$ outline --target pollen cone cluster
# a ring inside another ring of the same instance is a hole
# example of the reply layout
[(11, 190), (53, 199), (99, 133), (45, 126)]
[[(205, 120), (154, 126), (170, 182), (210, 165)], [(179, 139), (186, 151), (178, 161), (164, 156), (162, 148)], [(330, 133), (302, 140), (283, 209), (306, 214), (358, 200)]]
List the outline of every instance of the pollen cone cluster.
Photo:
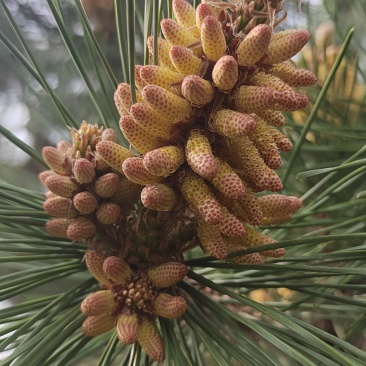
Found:
[(80, 307), (87, 318), (82, 326), (86, 335), (95, 336), (116, 327), (119, 340), (128, 344), (138, 341), (152, 360), (164, 360), (164, 347), (155, 320), (158, 315), (173, 320), (182, 315), (187, 307), (184, 298), (176, 295), (180, 288), (175, 284), (183, 279), (187, 271), (184, 261), (184, 252), (199, 244), (204, 252), (216, 258), (237, 263), (263, 263), (265, 257), (282, 257), (286, 251), (282, 248), (255, 252), (248, 255), (230, 254), (248, 248), (254, 248), (276, 242), (256, 229), (258, 225), (278, 224), (289, 220), (302, 204), (299, 198), (280, 194), (282, 183), (275, 170), (281, 165), (281, 153), (292, 150), (292, 142), (278, 129), (286, 122), (282, 112), (299, 110), (306, 107), (309, 99), (294, 88), (313, 85), (317, 79), (311, 72), (294, 67), (289, 60), (303, 48), (310, 36), (307, 31), (295, 29), (274, 33), (283, 1), (204, 1), (195, 9), (186, 0), (172, 0), (174, 19), (161, 20), (162, 37), (155, 40), (150, 36), (147, 43), (152, 61), (157, 51), (158, 65), (136, 65), (135, 70), (135, 87), (122, 82), (114, 93), (114, 100), (120, 115), (119, 127), (130, 144), (129, 150), (116, 142), (114, 131), (83, 123), (79, 131), (72, 130), (73, 144), (63, 141), (56, 147), (44, 147), (43, 156), (51, 169), (40, 174), (40, 179), (48, 189), (44, 208), (53, 218), (45, 225), (50, 234), (83, 242), (89, 246), (85, 258), (88, 268), (104, 289), (88, 296)]
[[(193, 223), (196, 235), (204, 251), (219, 259), (224, 259), (233, 247), (228, 243), (234, 237), (237, 245), (242, 244), (242, 249), (254, 245), (247, 238), (248, 226), (276, 224), (288, 220), (301, 205), (301, 199), (270, 193), (282, 191), (282, 183), (275, 171), (281, 164), (281, 153), (292, 150), (292, 142), (277, 128), (284, 124), (285, 119), (282, 112), (304, 109), (309, 99), (293, 88), (313, 85), (317, 79), (310, 71), (294, 67), (289, 60), (300, 51), (310, 38), (308, 31), (295, 29), (276, 33), (273, 29), (278, 21), (276, 15), (281, 9), (281, 1), (274, 8), (259, 1), (255, 6), (262, 18), (254, 17), (253, 4), (206, 2), (194, 9), (186, 0), (173, 0), (174, 19), (161, 20), (161, 28), (164, 38), (157, 39), (158, 65), (139, 65), (135, 67), (136, 91), (136, 104), (131, 101), (131, 85), (121, 83), (115, 93), (115, 102), (121, 116), (120, 128), (137, 154), (120, 162), (124, 175), (134, 183), (142, 185), (141, 202), (148, 210), (169, 211), (172, 218), (177, 215), (189, 217)], [(278, 256), (282, 252), (263, 252), (258, 256)], [(152, 61), (154, 40), (150, 38), (148, 44)], [(256, 245), (263, 245), (265, 241), (256, 240)]]
[(139, 342), (142, 348), (152, 360), (163, 361), (165, 356), (162, 338), (156, 324), (156, 316), (172, 319), (178, 318), (185, 312), (187, 305), (183, 297), (169, 294), (165, 289), (170, 288), (186, 276), (187, 268), (184, 264), (175, 262), (167, 262), (143, 271), (133, 271), (127, 263), (118, 257), (114, 256), (106, 256), (98, 251), (89, 249), (85, 255), (85, 262), (90, 271), (104, 288), (87, 296), (81, 304), (81, 310), (87, 316), (82, 327), (84, 334), (88, 336), (96, 336), (116, 328), (118, 338), (122, 343), (129, 344)]

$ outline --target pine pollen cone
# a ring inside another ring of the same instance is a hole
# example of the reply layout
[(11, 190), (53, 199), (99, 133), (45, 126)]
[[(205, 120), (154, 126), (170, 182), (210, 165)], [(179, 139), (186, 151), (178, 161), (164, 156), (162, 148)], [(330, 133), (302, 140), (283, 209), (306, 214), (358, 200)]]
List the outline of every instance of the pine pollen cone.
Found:
[[(115, 95), (116, 101), (126, 101), (121, 116), (122, 130), (130, 144), (139, 154), (119, 160), (119, 164), (128, 180), (144, 186), (140, 197), (143, 205), (150, 210), (169, 211), (173, 214), (188, 212), (196, 228), (196, 235), (205, 253), (224, 260), (232, 247), (226, 243), (233, 237), (246, 248), (247, 225), (269, 225), (287, 221), (301, 205), (290, 199), (292, 209), (274, 216), (279, 198), (262, 200), (283, 189), (281, 181), (275, 170), (281, 165), (281, 153), (291, 151), (291, 141), (277, 128), (285, 124), (282, 112), (302, 109), (307, 105), (308, 97), (293, 88), (315, 85), (316, 78), (310, 71), (296, 68), (290, 61), (308, 42), (310, 35), (306, 30), (295, 29), (275, 33), (276, 14), (282, 10), (280, 1), (276, 6), (274, 17), (267, 5), (262, 5), (263, 19), (249, 18), (245, 20), (235, 14), (250, 14), (247, 3), (230, 4), (230, 11), (223, 6), (218, 19), (217, 8), (209, 3), (200, 4), (195, 10), (186, 0), (173, 0), (174, 19), (164, 19), (161, 23), (163, 37), (158, 38), (158, 64), (135, 67), (137, 103), (131, 105), (131, 94), (124, 83), (119, 86)], [(154, 52), (153, 40), (151, 36), (147, 42), (152, 61)], [(306, 75), (303, 83), (293, 81), (295, 75)], [(127, 132), (127, 119), (134, 127), (134, 133)], [(256, 240), (256, 245), (265, 245), (265, 241)], [(260, 251), (261, 258), (269, 253)], [(101, 152), (101, 158), (109, 158)]]
[(118, 338), (122, 343), (129, 344), (139, 342), (146, 353), (155, 361), (163, 361), (165, 356), (162, 338), (156, 324), (156, 317), (160, 316), (169, 319), (177, 319), (185, 312), (187, 305), (186, 300), (182, 297), (169, 294), (167, 290), (183, 279), (187, 273), (187, 268), (183, 263), (169, 262), (143, 270), (134, 270), (121, 258), (114, 256), (105, 256), (98, 251), (88, 249), (85, 255), (86, 265), (97, 281), (101, 282), (103, 289), (90, 294), (85, 298), (81, 305), (81, 310), (87, 317), (84, 322), (82, 328), (85, 335), (90, 336), (96, 336), (116, 328)]

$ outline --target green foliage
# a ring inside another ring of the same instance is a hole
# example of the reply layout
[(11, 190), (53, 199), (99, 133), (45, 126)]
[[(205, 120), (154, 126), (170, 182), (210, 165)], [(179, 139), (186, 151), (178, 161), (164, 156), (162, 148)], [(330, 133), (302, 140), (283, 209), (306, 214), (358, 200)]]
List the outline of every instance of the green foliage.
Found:
[[(336, 78), (348, 77), (339, 68), (342, 62), (352, 62), (354, 32), (359, 41), (358, 29), (351, 28), (346, 34), (341, 34), (343, 45), (322, 87), (314, 86), (314, 106), (303, 125), (288, 114), (287, 131), (295, 146), (279, 171), (285, 185), (285, 193), (301, 196), (305, 203), (289, 223), (263, 228), (264, 232), (278, 241), (259, 250), (266, 250), (284, 247), (287, 251), (285, 258), (273, 259), (262, 265), (225, 263), (193, 251), (186, 262), (190, 268), (188, 279), (179, 286), (187, 294), (188, 310), (178, 321), (159, 320), (166, 349), (166, 365), (324, 365), (362, 365), (366, 364), (365, 340), (365, 311), (366, 213), (365, 184), (366, 134), (361, 122), (365, 115), (363, 99), (357, 121), (349, 120), (351, 113), (338, 114), (338, 123), (322, 120), (322, 116), (332, 110), (329, 88)], [(152, 365), (139, 346), (122, 346), (114, 331), (95, 338), (85, 338), (79, 330), (84, 318), (78, 307), (85, 296), (98, 287), (83, 263), (84, 245), (49, 236), (43, 228), (48, 216), (42, 208), (44, 194), (11, 184), (4, 169), (0, 175), (0, 253), (1, 273), (0, 301), (10, 301), (11, 305), (0, 309), (0, 355), (3, 366), (18, 365), (79, 365), (90, 356), (97, 366), (118, 365)], [(103, 41), (95, 36), (80, 1), (66, 7), (62, 1), (47, 0), (48, 10), (52, 16), (53, 32), (57, 29), (74, 66), (73, 71), (83, 83), (82, 103), (87, 99), (88, 115), (102, 125), (118, 130), (118, 114), (113, 104), (113, 91), (120, 80), (134, 82), (134, 61), (148, 58), (144, 46), (148, 34), (158, 34), (158, 19), (171, 12), (170, 2), (151, 0), (144, 3), (115, 1), (117, 32), (115, 53), (119, 53), (119, 65), (106, 58)], [(70, 128), (79, 126), (78, 103), (71, 108), (64, 92), (54, 89), (47, 80), (46, 70), (17, 21), (11, 2), (0, 1), (1, 17), (9, 20), (0, 30), (1, 52), (12, 56), (17, 68), (27, 71), (44, 89), (37, 94), (44, 100), (44, 90), (54, 106), (52, 112), (54, 118)], [(0, 126), (1, 134), (40, 164), (45, 165), (39, 152), (25, 143), (6, 127)], [(339, 30), (339, 7), (343, 2), (324, 1)], [(71, 24), (81, 26), (83, 37), (77, 37)], [(355, 66), (362, 70), (365, 50), (360, 45), (361, 62)], [(358, 20), (366, 21), (366, 12), (358, 11)], [(353, 85), (362, 84), (362, 74), (358, 74)], [(359, 2), (351, 2), (350, 9), (357, 11)], [(248, 249), (237, 254), (247, 254), (258, 250)], [(119, 143), (125, 142), (120, 134)], [(68, 16), (71, 12), (73, 24)], [(52, 121), (47, 128), (52, 129)]]

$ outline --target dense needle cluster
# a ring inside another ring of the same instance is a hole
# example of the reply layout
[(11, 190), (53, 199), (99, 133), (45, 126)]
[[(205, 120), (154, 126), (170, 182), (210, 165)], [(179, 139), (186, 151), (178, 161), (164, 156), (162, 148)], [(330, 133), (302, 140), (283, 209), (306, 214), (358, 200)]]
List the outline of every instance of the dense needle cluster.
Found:
[[(139, 342), (148, 355), (155, 360), (164, 359), (164, 348), (155, 323), (155, 317), (177, 318), (184, 313), (186, 306), (184, 298), (168, 294), (187, 272), (182, 258), (184, 251), (198, 244), (208, 254), (224, 260), (230, 252), (271, 243), (275, 241), (257, 230), (256, 226), (276, 224), (288, 221), (301, 205), (300, 198), (279, 194), (283, 184), (275, 171), (281, 164), (280, 152), (289, 152), (292, 147), (291, 142), (277, 127), (284, 125), (283, 111), (297, 111), (307, 106), (308, 98), (293, 88), (313, 85), (317, 78), (309, 71), (295, 67), (290, 60), (311, 38), (307, 31), (294, 29), (276, 33), (274, 29), (279, 21), (277, 13), (282, 12), (282, 1), (204, 1), (195, 9), (185, 0), (173, 0), (174, 19), (163, 19), (160, 24), (164, 38), (149, 38), (148, 45), (152, 61), (155, 49), (158, 54), (159, 65), (136, 65), (135, 70), (135, 90), (132, 94), (130, 84), (121, 83), (115, 93), (115, 102), (121, 117), (119, 126), (132, 147), (128, 149), (117, 144), (113, 130), (83, 123), (79, 131), (72, 131), (73, 143), (61, 142), (57, 148), (44, 147), (43, 155), (51, 170), (41, 173), (40, 179), (49, 190), (44, 208), (54, 218), (47, 223), (47, 230), (52, 234), (87, 243), (86, 263), (96, 279), (103, 285), (104, 289), (87, 297), (81, 307), (87, 318), (83, 327), (86, 335), (97, 335), (117, 326), (117, 335), (123, 343)], [(262, 263), (264, 257), (282, 257), (286, 251), (281, 248), (228, 258), (235, 263)], [(169, 271), (177, 266), (179, 274), (172, 279)]]

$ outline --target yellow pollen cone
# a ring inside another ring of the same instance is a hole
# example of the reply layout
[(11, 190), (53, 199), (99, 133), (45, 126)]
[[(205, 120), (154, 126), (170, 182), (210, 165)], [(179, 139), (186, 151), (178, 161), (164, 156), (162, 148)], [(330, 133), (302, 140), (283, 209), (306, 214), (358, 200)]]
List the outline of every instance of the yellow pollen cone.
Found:
[(186, 46), (196, 41), (196, 39), (190, 32), (186, 30), (180, 25), (175, 21), (171, 19), (163, 19), (160, 24), (162, 32), (166, 40), (172, 45), (179, 45)]
[(220, 90), (224, 92), (229, 92), (233, 88), (236, 83), (238, 79), (238, 65), (234, 57), (229, 55), (225, 55), (220, 58), (216, 63), (213, 69), (212, 73), (212, 77), (214, 85)]
[(80, 189), (79, 185), (76, 183), (69, 177), (57, 175), (53, 175), (48, 177), (45, 181), (45, 186), (52, 192), (58, 196), (63, 197), (70, 198), (74, 196)]
[(242, 198), (245, 192), (245, 187), (241, 179), (230, 166), (229, 164), (219, 159), (217, 159), (218, 164), (219, 168), (216, 177), (211, 180), (211, 182), (222, 194), (230, 199), (236, 200)]
[(148, 105), (154, 110), (164, 116), (164, 118), (169, 119), (173, 123), (184, 121), (188, 119), (191, 113), (192, 109), (188, 101), (172, 93), (161, 87), (153, 85), (148, 85), (143, 88), (142, 94), (143, 98)]
[(273, 88), (268, 87), (252, 86), (242, 86), (236, 90), (231, 97), (236, 110), (239, 112), (248, 113), (259, 111), (266, 109), (270, 109), (271, 107), (275, 106), (278, 100), (280, 93)]
[(96, 180), (94, 185), (95, 193), (99, 196), (103, 198), (107, 198), (112, 196), (115, 192), (116, 191), (119, 180), (119, 178), (117, 174), (113, 173), (108, 173), (101, 176)]
[(215, 17), (211, 16), (206, 16), (203, 20), (200, 28), (201, 34), (202, 49), (208, 60), (216, 61), (222, 56), (223, 56), (227, 49), (225, 37), (222, 28), (221, 24)]
[(267, 50), (266, 54), (261, 61), (268, 64), (276, 64), (281, 63), (290, 59), (298, 53), (310, 39), (310, 34), (308, 31), (299, 29), (292, 29), (284, 31), (275, 34), (272, 38)]
[(162, 362), (165, 358), (165, 354), (163, 341), (158, 329), (155, 323), (154, 319), (143, 317), (140, 324), (139, 329), (138, 340), (142, 348), (150, 358), (154, 361)]
[(156, 137), (160, 137), (164, 139), (169, 139), (172, 134), (172, 130), (173, 122), (167, 118), (146, 105), (145, 103), (136, 103), (131, 106), (130, 112), (132, 117), (137, 124), (143, 129), (152, 135)]
[(108, 288), (111, 286), (111, 283), (104, 271), (103, 268), (103, 264), (106, 258), (106, 255), (98, 251), (92, 249), (88, 249), (85, 254), (84, 259), (89, 270), (97, 281), (102, 284)]
[(102, 314), (95, 316), (88, 316), (83, 323), (82, 328), (83, 332), (85, 336), (89, 336), (91, 337), (100, 335), (105, 333), (109, 331), (114, 328), (117, 318), (107, 313)]
[(208, 254), (218, 259), (224, 259), (228, 252), (226, 244), (223, 239), (221, 233), (220, 228), (216, 225), (211, 225), (202, 220), (198, 220), (197, 235), (200, 241), (203, 250)]
[(103, 203), (98, 209), (96, 212), (96, 218), (98, 222), (104, 225), (111, 225), (117, 222), (120, 218), (121, 214), (121, 210), (120, 206), (114, 203)]
[(136, 150), (142, 154), (144, 154), (151, 150), (155, 149), (162, 146), (162, 142), (159, 142), (156, 137), (151, 134), (139, 126), (134, 120), (131, 116), (126, 115), (121, 117), (119, 124), (121, 130), (124, 136), (128, 141)]
[(74, 161), (73, 168), (73, 173), (77, 181), (81, 183), (91, 183), (93, 180), (95, 176), (95, 169), (92, 163), (88, 160), (84, 158), (79, 158)]
[(84, 217), (80, 217), (72, 221), (68, 227), (67, 232), (67, 236), (70, 240), (75, 241), (81, 241), (86, 240), (90, 238), (95, 235), (96, 231), (96, 227), (94, 223), (90, 220), (89, 219)]
[(211, 120), (209, 122), (209, 126), (212, 131), (231, 138), (246, 136), (255, 130), (256, 125), (256, 121), (254, 117), (250, 115), (243, 113), (238, 112), (228, 109), (222, 109), (214, 113)]
[(145, 168), (143, 164), (143, 159), (139, 157), (132, 157), (125, 160), (122, 165), (122, 169), (124, 173), (128, 179), (135, 183), (144, 185), (149, 184), (157, 183), (163, 179), (148, 172)]
[(64, 218), (69, 219), (74, 218), (79, 215), (79, 214), (75, 208), (72, 204), (72, 201), (68, 198), (61, 197), (57, 196), (53, 197), (51, 197), (46, 200), (43, 205), (45, 211), (52, 216), (59, 218)]
[(116, 329), (118, 338), (122, 343), (127, 344), (132, 344), (136, 342), (138, 338), (139, 326), (139, 320), (135, 314), (120, 314), (118, 317)]
[(266, 51), (270, 43), (272, 35), (272, 30), (270, 26), (265, 24), (259, 24), (253, 28), (239, 45), (237, 49), (237, 54), (238, 64), (242, 66), (252, 66), (262, 58)]
[(218, 202), (208, 186), (204, 182), (201, 178), (196, 175), (192, 174), (188, 174), (183, 177), (182, 182), (181, 191), (185, 199), (189, 205), (193, 206), (193, 209), (197, 210), (202, 219), (211, 225), (215, 225), (220, 223), (222, 219), (221, 205)]
[(53, 236), (62, 237), (66, 238), (67, 236), (67, 229), (70, 224), (71, 220), (60, 218), (56, 218), (54, 219), (48, 220), (46, 223), (45, 228), (48, 233)]
[(121, 165), (125, 159), (129, 157), (133, 157), (134, 155), (132, 152), (116, 143), (109, 141), (102, 141), (97, 144), (96, 150), (101, 158), (110, 166), (114, 169), (123, 174), (122, 168), (121, 170)]
[(246, 230), (242, 222), (236, 217), (227, 210), (227, 208), (223, 207), (222, 206), (222, 210), (223, 218), (219, 225), (220, 230), (223, 235), (230, 237), (242, 237), (246, 234)]
[(185, 77), (182, 83), (182, 93), (185, 98), (194, 106), (201, 107), (208, 103), (213, 99), (214, 95), (214, 88), (210, 82), (201, 78), (196, 75), (190, 75)]
[(196, 9), (196, 24), (198, 29), (200, 30), (204, 19), (206, 16), (210, 16), (215, 17), (215, 14), (213, 10), (210, 5), (201, 3), (201, 4), (198, 5)]
[(167, 262), (158, 266), (148, 269), (148, 275), (150, 280), (153, 286), (157, 288), (166, 288), (174, 285), (178, 282), (184, 279), (187, 274), (187, 267), (185, 264), (177, 262)]
[(169, 52), (170, 59), (176, 70), (180, 73), (184, 75), (199, 75), (202, 65), (202, 60), (194, 55), (191, 50), (183, 46), (175, 45), (177, 46), (172, 46)]
[[(176, 70), (170, 60), (169, 53), (171, 46), (168, 41), (162, 38), (158, 37), (158, 54), (159, 66), (161, 66), (169, 69), (173, 71), (177, 71)], [(153, 60), (153, 59), (154, 53), (153, 55), (154, 50), (153, 47), (154, 39), (151, 35), (148, 39), (147, 43), (151, 60)]]
[(109, 256), (104, 260), (103, 265), (103, 270), (110, 280), (117, 284), (123, 284), (130, 278), (132, 274), (132, 270), (131, 269), (127, 263), (121, 259), (115, 256)]
[(314, 85), (317, 81), (317, 77), (309, 70), (298, 68), (294, 66), (287, 62), (281, 63), (274, 66), (272, 70), (273, 75), (277, 76), (282, 80), (289, 85), (293, 87), (305, 87)]
[(177, 201), (176, 195), (173, 189), (163, 184), (159, 183), (154, 184), (145, 186), (141, 193), (141, 202), (145, 207), (159, 211), (168, 211), (172, 210)]
[(91, 294), (86, 297), (81, 304), (80, 308), (83, 313), (88, 316), (96, 316), (102, 314), (111, 314), (115, 309), (117, 305), (112, 292), (108, 290), (101, 290), (103, 291), (98, 291)]
[(173, 11), (175, 18), (180, 25), (184, 28), (188, 28), (192, 27), (196, 25), (196, 20), (195, 16), (196, 16), (195, 10), (191, 4), (188, 1), (184, 0), (173, 0)]
[(140, 71), (140, 75), (143, 80), (146, 84), (153, 84), (164, 88), (172, 92), (173, 90), (170, 85), (172, 84), (182, 82), (184, 75), (159, 66), (153, 65), (147, 65), (142, 67)]
[(184, 298), (179, 296), (173, 296), (169, 294), (165, 293), (160, 293), (157, 297), (154, 302), (154, 310), (157, 315), (169, 319), (176, 319), (183, 315), (187, 307), (187, 304)]
[(66, 176), (71, 174), (71, 164), (64, 153), (61, 152), (57, 149), (53, 147), (47, 146), (42, 149), (42, 155), (44, 159), (52, 171), (61, 175), (65, 175)]
[(166, 177), (173, 173), (183, 164), (185, 159), (183, 150), (176, 146), (166, 146), (150, 151), (144, 156), (143, 160), (143, 164), (146, 169), (152, 174), (158, 176)]
[(211, 145), (208, 139), (201, 131), (197, 130), (192, 130), (189, 138), (187, 142), (185, 151), (186, 153), (186, 159), (188, 164), (192, 169), (195, 172), (202, 177), (206, 179), (213, 179), (217, 175), (218, 169), (218, 165), (217, 161), (215, 157), (212, 153)]
[(73, 197), (73, 204), (76, 209), (82, 214), (85, 215), (90, 214), (95, 211), (98, 205), (98, 202), (96, 197), (91, 193), (85, 191), (77, 194)]

